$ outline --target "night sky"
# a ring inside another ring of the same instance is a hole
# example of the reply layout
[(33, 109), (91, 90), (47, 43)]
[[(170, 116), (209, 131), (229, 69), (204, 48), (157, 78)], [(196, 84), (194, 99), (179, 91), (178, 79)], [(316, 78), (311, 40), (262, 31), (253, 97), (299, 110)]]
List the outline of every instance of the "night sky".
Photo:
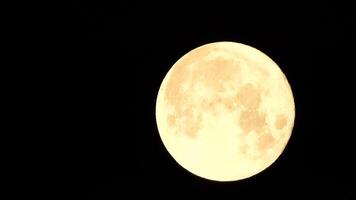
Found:
[[(355, 199), (355, 188), (354, 122), (354, 75), (356, 48), (356, 18), (351, 5), (327, 4), (295, 4), (288, 1), (282, 3), (238, 2), (227, 4), (222, 1), (195, 3), (179, 1), (167, 1), (161, 3), (125, 1), (107, 4), (102, 2), (74, 1), (60, 6), (62, 10), (57, 28), (58, 35), (49, 41), (55, 51), (55, 59), (49, 70), (55, 102), (48, 112), (56, 113), (58, 118), (52, 128), (60, 142), (57, 155), (61, 174), (58, 193), (71, 197), (87, 199), (118, 199), (124, 196), (168, 199), (179, 197), (255, 199), (265, 198), (270, 199), (310, 198)], [(294, 93), (296, 108), (296, 118), (292, 136), (284, 152), (272, 166), (256, 176), (237, 182), (220, 183), (206, 180), (193, 175), (179, 166), (164, 148), (159, 136), (154, 116), (156, 96), (161, 82), (170, 67), (183, 55), (192, 49), (204, 44), (218, 41), (230, 41), (243, 43), (255, 47), (268, 55), (278, 64), (287, 77)]]

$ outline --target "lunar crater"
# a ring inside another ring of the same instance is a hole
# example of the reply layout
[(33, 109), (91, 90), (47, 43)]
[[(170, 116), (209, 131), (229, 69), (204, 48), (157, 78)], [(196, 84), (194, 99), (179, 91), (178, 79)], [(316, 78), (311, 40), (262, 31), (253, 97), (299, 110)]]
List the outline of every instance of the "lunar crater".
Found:
[(275, 127), (278, 129), (282, 129), (286, 126), (287, 122), (287, 117), (283, 114), (281, 114), (277, 116), (275, 122)]

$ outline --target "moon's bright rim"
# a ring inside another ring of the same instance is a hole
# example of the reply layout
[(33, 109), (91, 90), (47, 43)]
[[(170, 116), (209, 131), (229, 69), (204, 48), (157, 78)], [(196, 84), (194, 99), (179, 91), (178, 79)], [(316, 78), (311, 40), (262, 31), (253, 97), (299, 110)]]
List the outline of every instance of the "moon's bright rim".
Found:
[(156, 120), (160, 136), (167, 150), (180, 165), (194, 174), (207, 179), (221, 181), (231, 181), (245, 179), (262, 171), (272, 164), (282, 153), (291, 135), (294, 124), (295, 114), (294, 100), (291, 88), (284, 74), (275, 62), (262, 52), (247, 45), (231, 42), (217, 42), (201, 46), (187, 53), (174, 64), (163, 80), (158, 93), (156, 104)]

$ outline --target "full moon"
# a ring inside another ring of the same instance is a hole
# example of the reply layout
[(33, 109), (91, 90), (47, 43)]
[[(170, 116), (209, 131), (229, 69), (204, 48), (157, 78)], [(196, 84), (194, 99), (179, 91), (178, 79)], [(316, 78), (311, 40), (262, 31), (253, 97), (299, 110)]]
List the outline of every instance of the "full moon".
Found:
[(204, 178), (217, 181), (234, 181), (244, 179), (260, 173), (276, 161), (285, 148), (291, 135), (294, 124), (295, 108), (292, 90), (285, 75), (274, 61), (262, 52), (250, 46), (233, 42), (217, 42), (204, 45), (192, 50), (179, 59), (170, 69), (163, 80), (159, 89), (156, 101), (156, 121), (160, 137), (167, 150), (177, 163), (190, 172)]

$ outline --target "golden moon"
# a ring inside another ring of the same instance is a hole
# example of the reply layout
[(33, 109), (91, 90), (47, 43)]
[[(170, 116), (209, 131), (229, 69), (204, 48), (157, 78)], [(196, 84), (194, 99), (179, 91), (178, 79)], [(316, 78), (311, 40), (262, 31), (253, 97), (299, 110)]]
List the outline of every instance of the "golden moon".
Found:
[(164, 145), (173, 158), (184, 168), (197, 176), (216, 181), (234, 181), (248, 178), (261, 172), (275, 162), (284, 150), (291, 135), (294, 124), (295, 112), (294, 100), (291, 88), (285, 75), (274, 61), (262, 52), (250, 46), (233, 42), (217, 42), (204, 45), (192, 50), (179, 59), (171, 68), (166, 75), (161, 84), (156, 101), (156, 120), (159, 133)]

